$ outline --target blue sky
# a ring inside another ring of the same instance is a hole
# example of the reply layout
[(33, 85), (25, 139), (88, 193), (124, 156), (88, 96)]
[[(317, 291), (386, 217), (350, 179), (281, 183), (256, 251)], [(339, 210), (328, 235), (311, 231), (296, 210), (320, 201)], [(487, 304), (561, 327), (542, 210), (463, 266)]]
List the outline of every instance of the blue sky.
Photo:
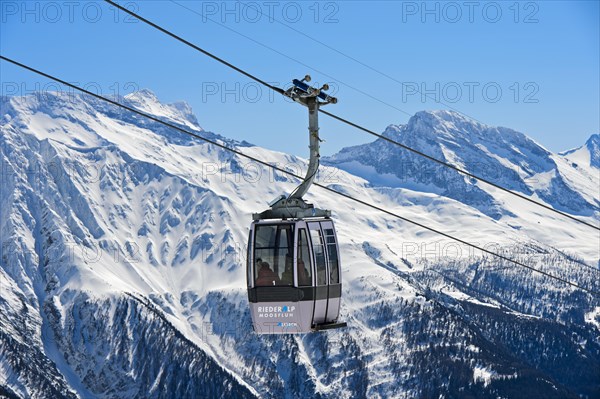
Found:
[[(259, 1), (243, 6), (235, 2), (211, 1), (120, 1), (146, 17), (269, 82), (284, 84), (309, 72), (317, 83), (329, 82), (340, 102), (328, 107), (330, 111), (380, 132), (389, 124), (402, 124), (418, 110), (453, 108), (487, 124), (507, 126), (526, 133), (555, 152), (579, 146), (593, 133), (600, 132), (600, 82), (599, 3), (595, 1), (489, 2), (353, 1)], [(73, 82), (98, 89), (104, 94), (125, 94), (139, 88), (150, 88), (164, 102), (184, 100), (191, 104), (203, 128), (234, 138), (243, 139), (265, 147), (301, 155), (307, 155), (306, 110), (272, 95), (249, 80), (142, 23), (138, 23), (100, 1), (45, 2), (1, 1), (1, 54)], [(330, 155), (345, 146), (372, 141), (370, 136), (322, 117), (323, 152)], [(2, 94), (22, 94), (37, 88), (51, 88), (45, 80), (1, 62)], [(421, 97), (424, 89), (429, 97)]]

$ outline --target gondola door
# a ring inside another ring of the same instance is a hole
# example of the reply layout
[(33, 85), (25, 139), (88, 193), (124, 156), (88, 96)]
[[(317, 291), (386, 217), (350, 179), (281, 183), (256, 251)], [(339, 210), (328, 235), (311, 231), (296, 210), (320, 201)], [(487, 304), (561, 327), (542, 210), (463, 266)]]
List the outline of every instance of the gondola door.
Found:
[(325, 243), (328, 269), (328, 303), (326, 319), (327, 323), (337, 321), (339, 313), (341, 298), (341, 265), (339, 257), (339, 249), (335, 229), (332, 221), (321, 221), (321, 226)]
[(314, 298), (314, 307), (313, 324), (322, 324), (326, 322), (328, 303), (328, 278), (327, 263), (325, 243), (321, 226), (319, 222), (309, 222), (308, 225), (311, 243), (314, 256), (314, 277), (315, 281)]
[(295, 266), (295, 285), (301, 293), (300, 296), (301, 300), (297, 303), (298, 309), (299, 324), (303, 332), (310, 328), (313, 324), (314, 306), (315, 306), (314, 295), (314, 261), (311, 255), (311, 249), (309, 239), (309, 233), (305, 222), (297, 222), (296, 235), (296, 249), (294, 262)]

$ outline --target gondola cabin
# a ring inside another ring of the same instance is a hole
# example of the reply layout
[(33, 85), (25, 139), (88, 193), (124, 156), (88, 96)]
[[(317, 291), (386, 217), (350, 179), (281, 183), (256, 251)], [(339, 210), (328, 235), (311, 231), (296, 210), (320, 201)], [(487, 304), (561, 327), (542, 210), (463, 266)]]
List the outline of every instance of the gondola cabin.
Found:
[(298, 220), (257, 220), (251, 224), (248, 247), (247, 264), (247, 273), (248, 295), (254, 330), (261, 334), (273, 334), (304, 333), (316, 330), (345, 326), (345, 323), (337, 323), (340, 308), (341, 294), (341, 268), (338, 244), (333, 221), (327, 218), (315, 218)]
[(303, 80), (293, 80), (293, 85), (283, 94), (309, 109), (309, 141), (310, 157), (305, 179), (290, 195), (281, 195), (270, 203), (270, 209), (254, 214), (248, 241), (247, 273), (248, 296), (254, 331), (260, 334), (278, 334), (303, 333), (347, 326), (345, 322), (338, 322), (341, 298), (341, 268), (338, 243), (333, 222), (330, 218), (331, 211), (317, 208), (303, 199), (317, 174), (320, 156), (319, 147), (320, 143), (318, 121), (319, 107), (331, 103), (336, 103), (337, 99), (326, 94), (328, 86), (324, 85), (319, 89), (306, 85), (311, 77), (307, 75)]

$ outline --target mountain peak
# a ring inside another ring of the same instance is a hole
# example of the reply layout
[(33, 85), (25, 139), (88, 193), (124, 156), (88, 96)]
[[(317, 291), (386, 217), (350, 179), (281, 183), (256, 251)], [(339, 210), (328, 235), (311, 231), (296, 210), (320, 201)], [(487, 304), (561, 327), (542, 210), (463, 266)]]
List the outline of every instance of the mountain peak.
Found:
[(467, 123), (470, 124), (481, 125), (480, 123), (458, 112), (449, 110), (424, 110), (418, 112), (413, 116), (409, 119), (409, 125), (413, 120), (413, 123), (417, 123), (419, 121), (429, 124), (432, 126), (446, 123), (459, 124), (463, 124)]
[(566, 157), (577, 164), (588, 164), (593, 167), (600, 168), (600, 134), (592, 134), (584, 145), (567, 151), (560, 152), (559, 155)]
[(141, 89), (131, 93), (124, 96), (124, 98), (130, 101), (145, 101), (160, 102), (158, 98), (154, 92), (146, 88)]
[(455, 111), (443, 110), (432, 110), (430, 111), (420, 111), (410, 118), (407, 124), (407, 130), (431, 138), (442, 136), (465, 136), (466, 132), (472, 132), (477, 133), (488, 127)]
[(124, 96), (125, 101), (131, 106), (139, 110), (155, 116), (161, 116), (171, 121), (186, 125), (197, 130), (203, 130), (200, 127), (196, 117), (193, 112), (192, 108), (187, 102), (181, 101), (173, 103), (165, 103), (161, 102), (153, 91), (144, 88)]
[(428, 130), (435, 129), (433, 130), (458, 131), (464, 131), (466, 127), (480, 129), (486, 126), (458, 112), (445, 110), (434, 110), (432, 111), (419, 111), (410, 118), (407, 125), (412, 129), (420, 130), (424, 128)]
[(416, 113), (412, 118), (430, 119), (435, 119), (439, 121), (458, 121), (456, 120), (465, 121), (472, 121), (472, 119), (468, 118), (464, 115), (458, 112), (449, 110), (424, 110)]
[(600, 134), (592, 134), (588, 140), (586, 141), (586, 145), (588, 148), (593, 147), (598, 148), (600, 145)]
[(590, 162), (591, 166), (596, 166), (594, 167), (600, 168), (600, 134), (592, 134), (586, 142), (585, 146), (588, 150), (590, 154)]

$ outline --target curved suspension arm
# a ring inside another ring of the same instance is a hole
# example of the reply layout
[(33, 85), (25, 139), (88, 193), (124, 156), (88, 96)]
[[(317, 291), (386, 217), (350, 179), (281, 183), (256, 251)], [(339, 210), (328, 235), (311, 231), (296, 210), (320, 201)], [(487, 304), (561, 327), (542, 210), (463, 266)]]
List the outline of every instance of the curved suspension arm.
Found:
[(315, 97), (305, 98), (305, 105), (307, 106), (309, 114), (309, 142), (310, 156), (309, 163), (306, 175), (302, 183), (289, 195), (288, 199), (301, 199), (307, 193), (315, 178), (316, 177), (319, 165), (320, 151), (320, 144), (318, 120), (319, 106), (319, 100)]

